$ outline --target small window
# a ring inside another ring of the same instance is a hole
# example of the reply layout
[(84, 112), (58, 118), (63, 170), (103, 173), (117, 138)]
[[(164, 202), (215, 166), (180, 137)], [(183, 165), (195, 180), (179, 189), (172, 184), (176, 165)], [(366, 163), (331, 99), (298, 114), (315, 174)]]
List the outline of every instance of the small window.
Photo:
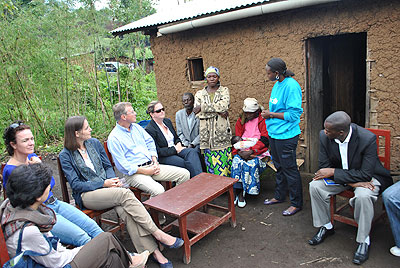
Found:
[(189, 75), (190, 81), (199, 81), (204, 80), (204, 71), (203, 62), (202, 58), (192, 58), (188, 60)]

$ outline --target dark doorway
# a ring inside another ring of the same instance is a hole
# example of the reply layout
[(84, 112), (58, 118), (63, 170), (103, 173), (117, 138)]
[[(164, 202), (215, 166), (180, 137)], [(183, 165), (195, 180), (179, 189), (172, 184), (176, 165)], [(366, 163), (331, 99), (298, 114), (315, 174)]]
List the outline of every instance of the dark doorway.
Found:
[(366, 33), (358, 33), (314, 38), (306, 40), (307, 66), (307, 97), (308, 117), (306, 129), (309, 147), (307, 160), (309, 171), (314, 172), (318, 167), (318, 142), (319, 132), (323, 127), (323, 120), (330, 114), (335, 111), (342, 110), (348, 113), (351, 117), (353, 122), (361, 126), (365, 126), (366, 114), (366, 65), (367, 37)]

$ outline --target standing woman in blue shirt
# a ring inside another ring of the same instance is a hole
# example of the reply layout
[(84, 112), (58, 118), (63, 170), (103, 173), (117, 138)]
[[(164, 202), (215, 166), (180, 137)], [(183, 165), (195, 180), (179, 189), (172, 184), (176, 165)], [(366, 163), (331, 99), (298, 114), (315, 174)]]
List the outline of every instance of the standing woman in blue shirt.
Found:
[(300, 117), (303, 112), (302, 105), (302, 94), (300, 85), (293, 77), (294, 73), (287, 69), (285, 62), (279, 58), (273, 58), (266, 64), (266, 72), (269, 79), (276, 82), (273, 86), (269, 102), (269, 110), (263, 110), (262, 115), (266, 120), (266, 126), (268, 131), (269, 137), (270, 150), (273, 162), (277, 170), (276, 179), (275, 196), (271, 199), (265, 199), (264, 205), (271, 205), (284, 202), (288, 189), (291, 203), (290, 207), (283, 211), (283, 216), (289, 216), (293, 215), (302, 209), (303, 202), (301, 177), (296, 164), (296, 149), (300, 133), (301, 133), (299, 125), (300, 121)]

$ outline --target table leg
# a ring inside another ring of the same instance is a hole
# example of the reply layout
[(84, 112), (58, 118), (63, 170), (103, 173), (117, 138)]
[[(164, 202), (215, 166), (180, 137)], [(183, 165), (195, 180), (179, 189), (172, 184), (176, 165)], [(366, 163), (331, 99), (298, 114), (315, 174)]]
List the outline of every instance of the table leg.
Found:
[(161, 224), (160, 226), (158, 215), (158, 211), (152, 208), (150, 208), (150, 213), (152, 218), (154, 222), (157, 226), (160, 230), (161, 228)]
[(188, 217), (184, 216), (178, 219), (179, 225), (180, 235), (181, 237), (184, 241), (184, 246), (183, 244), (184, 250), (183, 262), (188, 265), (191, 261), (191, 247), (189, 238), (187, 232), (187, 218)]
[(233, 187), (230, 187), (229, 191), (228, 204), (228, 208), (231, 213), (230, 223), (232, 227), (236, 227), (236, 216), (235, 211), (234, 200)]

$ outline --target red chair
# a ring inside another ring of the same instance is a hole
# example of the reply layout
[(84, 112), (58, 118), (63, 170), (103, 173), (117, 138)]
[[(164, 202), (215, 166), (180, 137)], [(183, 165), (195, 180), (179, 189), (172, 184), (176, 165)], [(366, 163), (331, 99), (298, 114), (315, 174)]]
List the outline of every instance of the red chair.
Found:
[[(107, 231), (113, 233), (114, 233), (120, 230), (121, 230), (121, 236), (123, 235), (123, 231), (125, 226), (125, 224), (118, 216), (118, 222), (113, 220), (105, 219), (101, 218), (102, 214), (107, 212), (113, 209), (114, 208), (107, 208), (109, 209), (99, 210), (83, 209), (82, 212), (83, 212), (88, 216), (93, 219), (95, 219), (99, 226), (103, 223), (113, 226), (115, 226)], [(75, 204), (74, 200), (70, 200), (70, 196), (68, 190), (67, 184), (67, 180), (61, 166), (61, 164), (58, 156), (57, 158), (58, 168), (59, 172), (59, 176), (61, 189), (62, 191), (63, 201), (72, 205), (76, 205)], [(78, 206), (75, 207), (79, 208)]]
[[(130, 187), (129, 189), (135, 194), (136, 198), (140, 201), (142, 201), (142, 194), (148, 196), (149, 196), (149, 194), (144, 192), (138, 188), (134, 187)], [(104, 148), (111, 164), (114, 168), (115, 166), (115, 162), (114, 164), (113, 158), (111, 154), (108, 149), (107, 142), (108, 141), (104, 141)], [(167, 190), (172, 188), (172, 184), (170, 181), (166, 181), (168, 182), (165, 182), (165, 187)]]
[[(330, 198), (330, 208), (331, 222), (332, 224), (336, 221), (351, 225), (357, 227), (359, 227), (357, 223), (353, 218), (347, 217), (339, 213), (345, 209), (349, 207), (353, 216), (354, 210), (347, 202), (339, 207), (337, 209), (336, 196), (338, 195), (345, 198), (349, 199), (354, 197), (354, 190), (346, 190), (336, 195), (332, 195)], [(390, 143), (391, 139), (390, 130), (372, 129), (366, 128), (370, 131), (376, 135), (377, 150), (378, 156), (380, 160), (383, 164), (386, 169), (390, 170)], [(375, 223), (379, 219), (385, 215), (385, 208), (382, 204), (382, 213), (374, 218), (373, 223)], [(384, 139), (384, 144), (381, 148), (380, 142), (382, 136)], [(383, 151), (383, 154), (380, 152)]]
[(0, 227), (0, 267), (4, 267), (2, 266), (10, 259), (9, 256), (7, 249), (6, 244), (5, 238), (2, 229), (2, 227)]

